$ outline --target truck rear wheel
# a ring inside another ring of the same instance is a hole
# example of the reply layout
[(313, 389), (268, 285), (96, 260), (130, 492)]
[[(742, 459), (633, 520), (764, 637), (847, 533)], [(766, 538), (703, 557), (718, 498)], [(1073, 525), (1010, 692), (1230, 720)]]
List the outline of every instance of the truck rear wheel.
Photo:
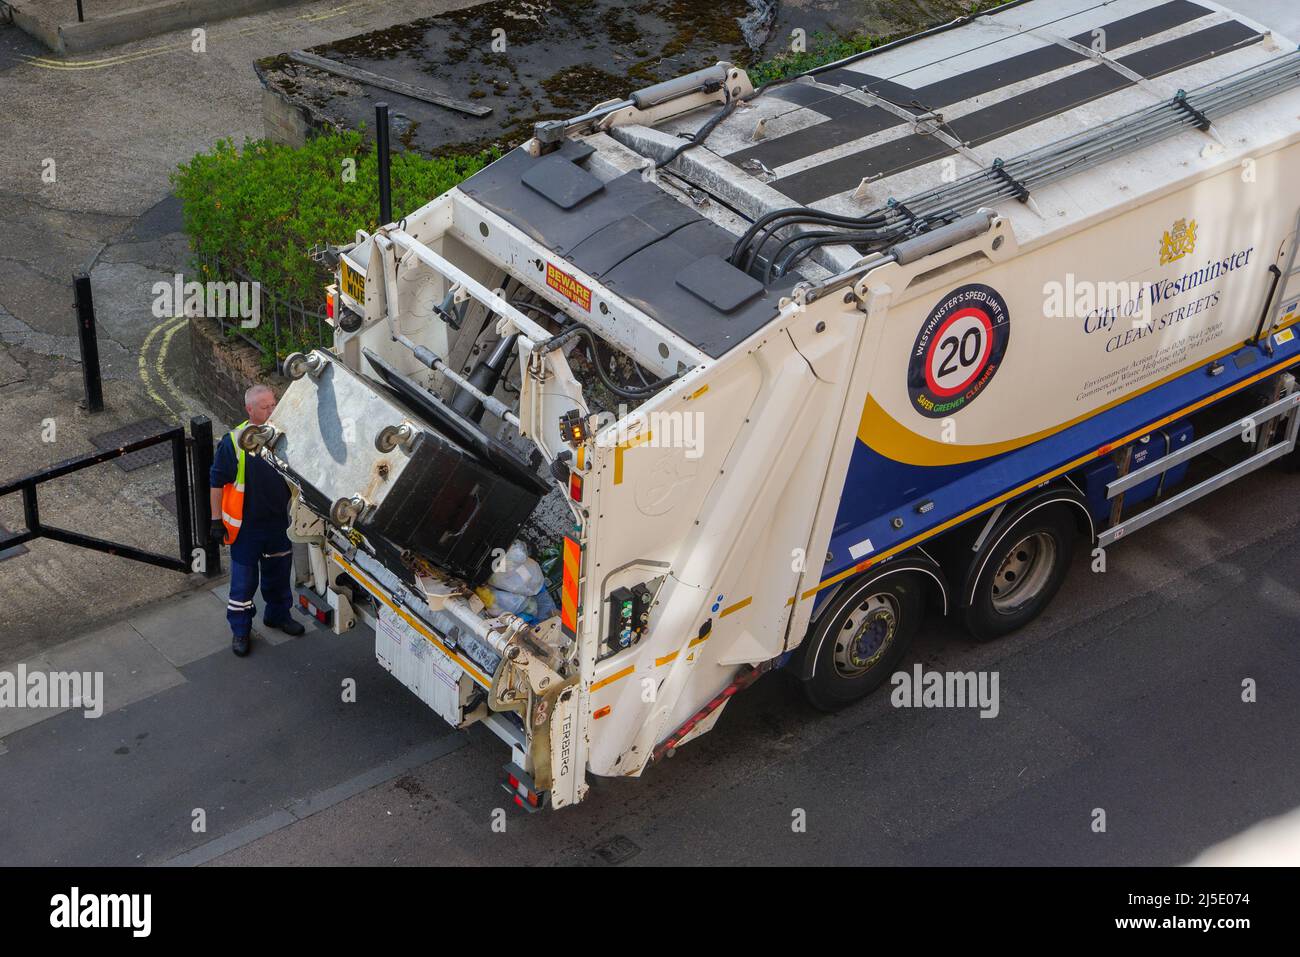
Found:
[(977, 576), (964, 617), (967, 630), (976, 640), (987, 641), (1019, 629), (1039, 615), (1058, 591), (1070, 567), (1077, 531), (1075, 520), (1068, 506), (1053, 505), (1032, 511), (1013, 521), (990, 537), (991, 543), (979, 560)]
[(893, 671), (910, 646), (923, 613), (922, 581), (915, 573), (899, 572), (847, 586), (820, 617), (807, 640), (801, 675), (801, 686), (807, 700), (821, 711), (836, 711), (862, 698), (879, 686)]

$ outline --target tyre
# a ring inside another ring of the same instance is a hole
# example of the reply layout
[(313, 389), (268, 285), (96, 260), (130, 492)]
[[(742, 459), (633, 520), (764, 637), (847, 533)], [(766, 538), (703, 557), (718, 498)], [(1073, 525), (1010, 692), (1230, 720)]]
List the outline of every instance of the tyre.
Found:
[(832, 602), (808, 636), (801, 672), (801, 689), (810, 704), (822, 711), (836, 711), (864, 697), (884, 682), (907, 652), (923, 614), (922, 581), (915, 572), (898, 572), (847, 586)]
[(995, 531), (990, 537), (990, 544), (973, 567), (976, 578), (964, 616), (967, 630), (975, 640), (988, 641), (1019, 629), (1038, 616), (1056, 594), (1069, 570), (1078, 533), (1075, 518), (1069, 506), (1057, 504), (1033, 510)]

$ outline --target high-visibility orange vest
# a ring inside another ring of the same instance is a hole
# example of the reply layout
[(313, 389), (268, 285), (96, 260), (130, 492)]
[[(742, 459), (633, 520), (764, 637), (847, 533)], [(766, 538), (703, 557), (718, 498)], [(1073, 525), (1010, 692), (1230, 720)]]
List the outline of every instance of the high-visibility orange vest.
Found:
[(223, 487), (221, 506), (222, 510), (221, 517), (226, 531), (228, 544), (233, 544), (238, 536), (244, 509), (246, 455), (237, 442), (238, 434), (248, 425), (246, 421), (233, 429), (229, 437), (237, 458), (237, 472), (234, 484), (228, 484)]

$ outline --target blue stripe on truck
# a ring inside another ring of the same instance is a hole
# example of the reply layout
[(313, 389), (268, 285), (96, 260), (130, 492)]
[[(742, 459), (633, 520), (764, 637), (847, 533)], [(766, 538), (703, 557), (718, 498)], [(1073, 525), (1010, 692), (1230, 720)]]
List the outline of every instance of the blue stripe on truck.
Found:
[[(1213, 364), (1223, 368), (1217, 376), (1209, 375), (1210, 364), (1199, 366), (1174, 380), (1029, 446), (966, 464), (928, 467), (892, 461), (858, 440), (849, 465), (829, 548), (831, 557), (822, 570), (823, 584), (868, 559), (936, 532), (962, 514), (992, 501), (1025, 483), (1039, 481), (1085, 457), (1094, 458), (1118, 440), (1166, 417), (1183, 415), (1210, 397), (1239, 389), (1300, 360), (1299, 335), (1287, 343), (1275, 344), (1275, 354), (1270, 361), (1257, 346), (1246, 346)], [(871, 551), (852, 556), (849, 550), (869, 539)], [(923, 517), (914, 509), (928, 499), (935, 504)], [(1239, 367), (1235, 358), (1252, 353), (1256, 360)], [(902, 528), (891, 525), (894, 518), (902, 518)]]

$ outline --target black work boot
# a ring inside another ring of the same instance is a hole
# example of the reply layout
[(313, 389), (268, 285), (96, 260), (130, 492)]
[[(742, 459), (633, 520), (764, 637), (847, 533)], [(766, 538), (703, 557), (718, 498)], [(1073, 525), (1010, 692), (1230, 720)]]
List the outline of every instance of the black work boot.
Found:
[(235, 655), (240, 657), (244, 657), (248, 655), (251, 649), (250, 636), (246, 635), (234, 635), (232, 638), (232, 650)]
[(277, 622), (263, 621), (268, 628), (274, 628), (294, 637), (302, 636), (305, 632), (305, 627), (294, 619), (291, 614), (282, 622)]

